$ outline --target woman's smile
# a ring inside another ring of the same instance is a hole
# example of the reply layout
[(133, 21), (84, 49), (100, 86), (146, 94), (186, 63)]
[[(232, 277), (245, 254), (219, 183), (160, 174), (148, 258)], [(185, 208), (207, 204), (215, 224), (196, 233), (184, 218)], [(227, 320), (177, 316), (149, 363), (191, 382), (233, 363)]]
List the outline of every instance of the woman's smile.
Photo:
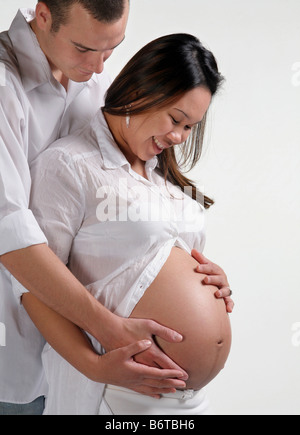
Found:
[(153, 136), (152, 140), (154, 145), (154, 149), (156, 154), (161, 154), (164, 150), (166, 147), (163, 146), (155, 136)]

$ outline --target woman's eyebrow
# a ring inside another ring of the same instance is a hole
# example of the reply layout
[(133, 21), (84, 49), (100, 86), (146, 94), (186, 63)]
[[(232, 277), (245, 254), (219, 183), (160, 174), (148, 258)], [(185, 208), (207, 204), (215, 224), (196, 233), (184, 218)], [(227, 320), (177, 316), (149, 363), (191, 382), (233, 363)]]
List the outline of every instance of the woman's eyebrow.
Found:
[[(183, 111), (181, 109), (175, 108), (175, 110), (179, 111), (181, 113), (189, 120), (191, 120), (191, 118)], [(200, 123), (201, 122), (203, 121), (201, 120), (197, 122), (196, 122), (190, 125), (196, 125)]]
[(186, 118), (190, 119), (190, 117), (183, 111), (180, 109), (176, 108), (174, 109), (182, 113)]
[[(99, 50), (87, 47), (81, 44), (74, 41), (71, 41), (73, 45), (84, 50), (93, 52), (103, 51), (101, 50)], [(110, 51), (115, 49), (124, 42), (124, 41), (126, 37), (124, 35), (124, 37), (120, 43), (119, 43), (114, 47), (109, 49), (103, 50), (104, 51)]]

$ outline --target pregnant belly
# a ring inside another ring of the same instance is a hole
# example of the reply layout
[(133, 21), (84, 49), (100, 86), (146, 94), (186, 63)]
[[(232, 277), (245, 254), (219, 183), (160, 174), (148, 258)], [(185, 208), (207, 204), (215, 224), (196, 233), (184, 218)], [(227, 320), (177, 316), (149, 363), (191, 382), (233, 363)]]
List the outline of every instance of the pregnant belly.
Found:
[(167, 355), (189, 374), (189, 379), (187, 383), (187, 388), (197, 390), (202, 388), (210, 382), (224, 367), (230, 351), (231, 343), (231, 327), (224, 301), (216, 299), (214, 295), (216, 287), (204, 285), (201, 282), (204, 276), (194, 271), (198, 263), (185, 251), (178, 248), (173, 248), (170, 256), (159, 274), (132, 312), (131, 317), (152, 319), (163, 325), (171, 328), (182, 334), (184, 338), (183, 342), (178, 344), (171, 344), (157, 338), (157, 343)]

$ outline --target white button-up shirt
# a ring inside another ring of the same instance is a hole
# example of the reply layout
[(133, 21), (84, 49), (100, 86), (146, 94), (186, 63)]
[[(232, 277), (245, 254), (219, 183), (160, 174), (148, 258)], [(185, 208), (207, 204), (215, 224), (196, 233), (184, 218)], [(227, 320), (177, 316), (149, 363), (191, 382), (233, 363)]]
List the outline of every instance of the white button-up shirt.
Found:
[[(171, 183), (165, 184), (165, 179), (156, 171), (157, 157), (145, 163), (148, 180), (135, 173), (114, 141), (101, 110), (87, 129), (79, 135), (62, 139), (42, 153), (32, 165), (33, 185), (31, 207), (53, 250), (95, 297), (111, 311), (123, 317), (129, 317), (135, 306), (156, 277), (169, 256), (172, 248), (177, 246), (189, 252), (194, 248), (202, 251), (204, 244), (204, 208)], [(80, 413), (94, 413), (101, 402), (102, 386), (93, 383), (81, 375), (51, 349), (47, 349), (43, 356), (50, 387), (50, 392), (47, 403), (47, 412)], [(104, 351), (92, 340), (98, 352)]]
[[(19, 11), (8, 32), (0, 33), (0, 62), (1, 66), (0, 95), (0, 255), (37, 244), (46, 243), (46, 238), (28, 207), (31, 186), (30, 163), (54, 141), (78, 130), (91, 120), (99, 108), (103, 105), (104, 95), (111, 82), (105, 72), (98, 76), (94, 75), (88, 83), (69, 82), (68, 91), (55, 80), (46, 57), (42, 51), (35, 35), (28, 24), (34, 17), (34, 10)], [(15, 281), (0, 263), (0, 322), (2, 333), (7, 333), (0, 342), (0, 401), (19, 403), (28, 403), (47, 392), (42, 369), (40, 353), (42, 339), (13, 295), (12, 288)]]

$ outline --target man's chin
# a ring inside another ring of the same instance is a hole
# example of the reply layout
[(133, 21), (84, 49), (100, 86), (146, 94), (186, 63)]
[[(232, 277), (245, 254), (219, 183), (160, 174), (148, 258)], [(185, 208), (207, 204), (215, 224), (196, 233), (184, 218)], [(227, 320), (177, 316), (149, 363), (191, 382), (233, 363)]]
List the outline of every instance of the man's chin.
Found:
[(92, 78), (93, 74), (94, 73), (86, 73), (78, 71), (78, 73), (76, 70), (76, 72), (69, 75), (69, 79), (74, 82), (80, 83), (85, 82), (87, 82)]

